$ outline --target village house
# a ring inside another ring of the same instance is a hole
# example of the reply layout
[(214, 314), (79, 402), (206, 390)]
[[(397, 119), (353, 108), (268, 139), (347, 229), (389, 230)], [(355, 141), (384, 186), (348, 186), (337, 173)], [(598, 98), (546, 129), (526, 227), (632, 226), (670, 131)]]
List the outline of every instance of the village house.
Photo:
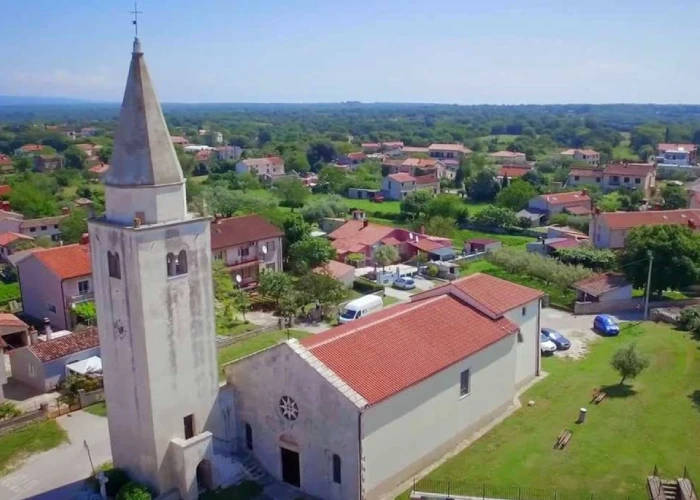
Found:
[(395, 174), (391, 174), (383, 178), (381, 188), (382, 193), (385, 198), (391, 200), (402, 200), (409, 194), (416, 190), (416, 179), (412, 175), (405, 173), (397, 173)]
[(215, 148), (216, 153), (218, 160), (222, 161), (227, 160), (238, 160), (241, 156), (242, 152), (242, 148), (235, 146), (221, 146)]
[(80, 133), (82, 137), (92, 137), (97, 135), (98, 131), (98, 129), (94, 127), (82, 127)]
[(510, 181), (514, 179), (520, 178), (532, 170), (532, 167), (529, 165), (502, 165), (497, 172), (497, 180), (502, 181), (504, 177)]
[(678, 144), (660, 143), (657, 147), (657, 154), (655, 161), (662, 166), (689, 167), (697, 164), (697, 146), (693, 144)]
[(266, 270), (275, 271), (282, 271), (283, 260), (282, 231), (259, 215), (248, 215), (236, 217), (226, 218), (215, 217), (211, 227), (211, 246), (214, 259), (221, 260), (234, 280), (243, 287), (252, 287), (257, 285), (260, 273)]
[(189, 141), (187, 138), (180, 136), (171, 136), (171, 141), (173, 145), (181, 146), (184, 147), (189, 145)]
[(42, 393), (54, 390), (61, 382), (65, 381), (70, 372), (84, 372), (83, 366), (86, 360), (96, 361), (93, 365), (101, 372), (100, 350), (98, 333), (96, 328), (89, 328), (79, 331), (62, 335), (52, 339), (49, 333), (47, 340), (39, 341), (12, 351), (10, 357), (12, 378)]
[(561, 156), (568, 157), (577, 162), (583, 162), (587, 163), (592, 166), (598, 166), (600, 163), (601, 156), (599, 152), (591, 149), (569, 149), (560, 153)]
[(77, 144), (76, 147), (82, 151), (89, 157), (91, 157), (97, 155), (97, 154), (101, 148), (101, 146), (88, 143), (83, 143), (81, 144)]
[(11, 158), (7, 155), (3, 154), (0, 154), (0, 172), (7, 173), (8, 173), (14, 170), (13, 162)]
[(270, 475), (316, 497), (335, 500), (378, 499), (442, 456), (510, 408), (518, 389), (541, 374), (539, 341), (541, 292), (484, 274), (476, 274), (413, 296), (410, 303), (398, 305), (300, 341), (291, 340), (224, 366), (228, 388), (232, 393), (239, 446), (253, 454)]
[(30, 341), (29, 334), (29, 326), (23, 321), (13, 314), (7, 313), (0, 313), (0, 355), (2, 355), (3, 350), (8, 347), (13, 349), (29, 345)]
[(355, 166), (367, 160), (367, 155), (363, 152), (351, 152), (346, 155), (342, 155), (338, 157), (337, 162), (340, 165)]
[(17, 267), (24, 313), (38, 321), (43, 321), (46, 317), (53, 327), (62, 330), (69, 330), (75, 327), (77, 321), (73, 309), (75, 305), (93, 300), (92, 271), (90, 261), (90, 248), (86, 235), (80, 243), (38, 250), (31, 253), (25, 258), (18, 262)]
[(64, 164), (64, 158), (59, 155), (35, 155), (33, 158), (34, 170), (38, 172), (42, 172), (53, 171), (63, 168)]
[(90, 172), (90, 175), (97, 178), (101, 178), (107, 171), (109, 168), (109, 164), (101, 163), (88, 169), (88, 172)]
[(431, 144), (428, 148), (429, 155), (434, 158), (445, 159), (450, 159), (458, 161), (472, 153), (473, 152), (461, 144), (439, 144)]
[(590, 222), (589, 227), (589, 238), (593, 245), (598, 248), (620, 249), (624, 247), (626, 238), (630, 231), (636, 227), (660, 225), (685, 225), (692, 228), (696, 231), (700, 230), (700, 209), (681, 209), (679, 210), (653, 211), (625, 212), (607, 212), (596, 214)]
[(241, 160), (236, 166), (236, 172), (240, 174), (248, 173), (259, 176), (267, 175), (273, 178), (285, 174), (285, 166), (284, 161), (281, 157), (273, 156), (268, 157)]
[(493, 161), (498, 164), (522, 164), (527, 163), (527, 159), (525, 153), (506, 151), (500, 151), (496, 152), (487, 154), (487, 158), (491, 159)]
[(608, 164), (603, 172), (602, 190), (607, 192), (622, 188), (642, 191), (645, 198), (651, 197), (655, 189), (656, 171), (654, 164)]
[(377, 143), (363, 143), (362, 142), (361, 147), (364, 153), (369, 154), (373, 154), (379, 152), (381, 148), (381, 144)]
[(355, 278), (355, 267), (336, 260), (332, 260), (324, 264), (313, 269), (313, 272), (321, 274), (326, 274), (332, 277), (341, 283), (347, 288), (352, 288)]
[(29, 155), (41, 153), (44, 149), (44, 145), (34, 144), (27, 144), (20, 147), (14, 151), (14, 155)]
[(435, 194), (439, 194), (440, 190), (440, 179), (437, 174), (433, 174), (421, 175), (415, 177), (415, 185), (417, 190), (427, 190)]
[(60, 224), (69, 214), (69, 207), (63, 207), (63, 215), (32, 219), (25, 219), (23, 215), (15, 212), (10, 211), (4, 207), (0, 212), (0, 232), (6, 232), (17, 233), (34, 238), (47, 237), (56, 242), (60, 240)]
[(627, 281), (624, 276), (618, 273), (609, 272), (607, 273), (597, 274), (583, 280), (577, 282), (572, 286), (576, 292), (576, 302), (608, 302), (616, 300), (620, 300), (631, 299), (633, 294), (633, 285)]
[(11, 232), (0, 233), (0, 261), (9, 262), (9, 256), (14, 254), (18, 249), (22, 250), (31, 245), (35, 238), (19, 233)]
[(427, 147), (404, 146), (402, 149), (402, 153), (407, 156), (422, 155), (429, 155), (430, 153), (429, 148)]
[(602, 186), (601, 185), (603, 178), (603, 169), (575, 168), (570, 170), (566, 184), (567, 187), (578, 187), (592, 185)]
[(548, 218), (561, 212), (566, 211), (574, 215), (584, 215), (592, 213), (592, 201), (590, 197), (585, 191), (544, 194), (531, 199), (528, 203), (528, 211), (533, 211), (539, 213), (545, 214)]

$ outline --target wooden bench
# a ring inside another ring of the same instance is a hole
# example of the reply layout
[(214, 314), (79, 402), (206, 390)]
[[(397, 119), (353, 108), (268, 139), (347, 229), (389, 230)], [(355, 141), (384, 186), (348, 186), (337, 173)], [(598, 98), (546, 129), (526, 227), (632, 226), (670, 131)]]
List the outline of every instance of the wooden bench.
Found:
[(558, 449), (560, 450), (565, 448), (570, 440), (573, 434), (573, 432), (569, 430), (563, 430), (559, 435), (557, 441), (554, 446), (554, 449)]
[(594, 389), (591, 402), (597, 405), (601, 403), (607, 396), (607, 393), (599, 388), (595, 388), (597, 389)]

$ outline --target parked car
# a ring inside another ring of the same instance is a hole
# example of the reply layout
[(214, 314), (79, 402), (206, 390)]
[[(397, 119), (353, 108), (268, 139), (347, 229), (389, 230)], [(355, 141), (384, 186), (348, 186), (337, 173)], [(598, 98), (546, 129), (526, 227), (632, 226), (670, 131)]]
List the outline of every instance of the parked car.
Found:
[(593, 327), (594, 329), (604, 335), (609, 336), (615, 336), (619, 334), (620, 330), (619, 325), (615, 319), (609, 315), (603, 314), (595, 317)]
[(354, 320), (362, 318), (373, 312), (377, 311), (383, 307), (383, 302), (382, 298), (376, 295), (366, 295), (364, 296), (349, 302), (345, 307), (343, 311), (339, 316), (339, 322), (342, 324), (348, 323)]
[(545, 335), (541, 334), (540, 337), (540, 349), (543, 354), (548, 353), (552, 353), (556, 351), (557, 347), (555, 343), (550, 340)]
[(393, 287), (398, 289), (407, 290), (411, 290), (416, 288), (416, 285), (414, 279), (409, 277), (400, 277), (393, 282)]
[(565, 350), (570, 349), (571, 345), (570, 341), (561, 334), (561, 333), (554, 329), (548, 328), (542, 328), (541, 333), (556, 345), (557, 349), (561, 350)]

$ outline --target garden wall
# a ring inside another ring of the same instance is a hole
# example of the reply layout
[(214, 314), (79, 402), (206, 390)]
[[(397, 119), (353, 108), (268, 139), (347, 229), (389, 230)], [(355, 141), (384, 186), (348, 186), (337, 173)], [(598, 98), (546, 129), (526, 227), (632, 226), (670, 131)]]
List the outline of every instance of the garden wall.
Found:
[(47, 407), (43, 407), (31, 412), (23, 413), (22, 415), (6, 420), (0, 422), (0, 436), (25, 426), (31, 423), (41, 420), (45, 420), (47, 417)]
[[(630, 311), (643, 311), (644, 305), (644, 300), (641, 296), (636, 298), (603, 302), (576, 302), (574, 305), (574, 314), (591, 314), (610, 313)], [(683, 307), (700, 304), (700, 299), (688, 299), (684, 300), (677, 300), (655, 301), (649, 303), (649, 309), (655, 308), (674, 307)]]

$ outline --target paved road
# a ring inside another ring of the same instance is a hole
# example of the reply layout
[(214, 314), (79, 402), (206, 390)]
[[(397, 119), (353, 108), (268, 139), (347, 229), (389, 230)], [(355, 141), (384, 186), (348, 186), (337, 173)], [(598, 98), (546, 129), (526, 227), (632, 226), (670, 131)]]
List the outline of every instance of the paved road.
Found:
[(106, 418), (92, 415), (82, 411), (78, 411), (58, 418), (57, 422), (67, 431), (70, 442), (48, 451), (32, 456), (18, 468), (9, 474), (0, 478), (0, 500), (22, 500), (30, 498), (44, 500), (71, 500), (74, 493), (81, 488), (83, 480), (91, 474), (91, 466), (83, 443), (87, 440), (95, 467), (112, 459)]

